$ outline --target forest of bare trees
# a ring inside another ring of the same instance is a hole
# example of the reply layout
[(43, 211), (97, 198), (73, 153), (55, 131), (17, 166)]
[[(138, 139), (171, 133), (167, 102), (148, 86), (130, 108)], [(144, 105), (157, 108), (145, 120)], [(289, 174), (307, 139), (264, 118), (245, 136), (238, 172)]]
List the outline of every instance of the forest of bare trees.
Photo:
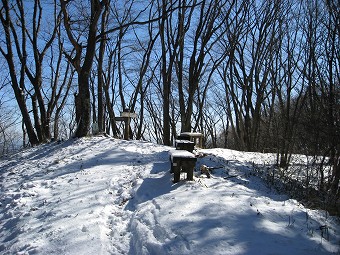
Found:
[(277, 154), (277, 166), (284, 169), (289, 166), (291, 154), (297, 153), (321, 159), (317, 169), (318, 183), (317, 189), (335, 198), (340, 196), (340, 21), (339, 0), (286, 1), (214, 0), (128, 0), (124, 1), (116, 0), (48, 0), (1, 0), (0, 9), (0, 147), (2, 154), (19, 144), (33, 146), (62, 138), (86, 136), (91, 133), (95, 123), (98, 132), (105, 132), (116, 137), (122, 137), (122, 123), (115, 121), (120, 112), (127, 110), (137, 113), (138, 118), (132, 119), (129, 129), (130, 138), (149, 140), (170, 146), (178, 134), (185, 131), (203, 132), (205, 147), (221, 147), (247, 151), (273, 152)]

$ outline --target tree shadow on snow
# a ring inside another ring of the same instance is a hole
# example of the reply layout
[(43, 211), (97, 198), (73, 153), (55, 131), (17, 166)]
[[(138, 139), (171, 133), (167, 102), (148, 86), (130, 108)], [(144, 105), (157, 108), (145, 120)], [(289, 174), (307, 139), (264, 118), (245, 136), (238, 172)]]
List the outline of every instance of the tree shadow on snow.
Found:
[[(285, 219), (270, 223), (276, 226), (285, 226), (279, 231), (269, 226), (267, 222), (267, 215), (258, 215), (250, 208), (241, 212), (233, 212), (229, 213), (221, 211), (217, 212), (214, 204), (209, 203), (205, 206), (185, 216), (178, 219), (176, 223), (172, 226), (174, 238), (170, 239), (163, 243), (164, 254), (174, 254), (174, 251), (184, 251), (185, 255), (190, 252), (199, 254), (203, 251), (209, 251), (210, 254), (220, 254), (222, 250), (226, 254), (242, 254), (246, 255), (261, 254), (275, 254), (279, 255), (290, 254), (312, 254), (319, 255), (330, 253), (320, 244), (322, 240), (311, 239), (306, 232), (294, 230), (294, 228), (301, 229), (305, 222), (298, 222), (296, 226), (288, 226)], [(295, 218), (302, 218), (304, 217), (296, 215), (302, 212), (296, 212)], [(154, 254), (151, 249), (150, 254)]]
[(150, 174), (147, 178), (144, 178), (142, 183), (135, 193), (133, 197), (129, 201), (126, 206), (126, 210), (135, 211), (139, 204), (141, 204), (147, 201), (150, 201), (155, 198), (171, 192), (172, 190), (176, 189), (178, 185), (172, 184), (172, 175), (170, 172), (170, 161), (168, 157), (168, 152), (162, 152), (161, 157), (154, 157), (157, 158), (162, 158), (163, 160), (158, 162), (154, 162)]

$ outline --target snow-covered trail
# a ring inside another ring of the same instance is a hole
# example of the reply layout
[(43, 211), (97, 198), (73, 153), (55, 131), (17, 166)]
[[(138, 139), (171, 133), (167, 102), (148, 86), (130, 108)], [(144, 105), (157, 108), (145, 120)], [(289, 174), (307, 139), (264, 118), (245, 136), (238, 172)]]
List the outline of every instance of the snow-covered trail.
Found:
[(152, 146), (150, 151), (150, 144), (138, 142), (138, 146), (131, 142), (110, 139), (103, 137), (75, 140), (60, 144), (46, 145), (19, 153), (1, 166), (7, 172), (1, 172), (1, 219), (0, 253), (9, 254), (23, 253), (34, 254), (125, 254), (129, 248), (131, 234), (127, 230), (132, 212), (123, 210), (125, 204), (133, 195), (133, 188), (149, 170), (148, 166), (158, 161), (160, 157), (159, 153), (163, 153), (166, 159), (167, 154), (163, 147)]
[[(273, 155), (241, 152), (221, 149), (200, 150), (209, 155), (198, 159), (196, 169), (202, 164), (218, 168), (213, 171), (210, 179), (196, 171), (193, 181), (184, 181), (185, 173), (181, 173), (181, 182), (173, 184), (170, 172), (169, 151), (175, 148), (137, 141), (125, 141), (99, 136), (49, 144), (29, 149), (0, 160), (0, 254), (8, 255), (15, 254), (53, 254), (84, 255), (88, 254), (169, 255), (209, 254), (240, 255), (298, 254), (302, 255), (339, 254), (340, 228), (336, 219), (324, 212), (306, 209), (296, 201), (274, 191), (269, 188), (259, 179), (251, 174), (252, 163), (273, 162)], [(329, 238), (321, 237), (321, 226), (327, 226)]]

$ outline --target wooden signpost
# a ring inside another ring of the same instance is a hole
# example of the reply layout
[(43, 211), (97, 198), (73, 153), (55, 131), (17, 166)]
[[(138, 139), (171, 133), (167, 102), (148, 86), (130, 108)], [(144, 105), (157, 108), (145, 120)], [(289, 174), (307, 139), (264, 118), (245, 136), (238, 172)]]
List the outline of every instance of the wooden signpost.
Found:
[(116, 117), (115, 120), (118, 121), (123, 121), (124, 123), (124, 140), (129, 140), (130, 130), (130, 126), (131, 118), (136, 118), (137, 116), (138, 115), (134, 112), (130, 112), (129, 109), (125, 109), (122, 113), (121, 111), (120, 117)]

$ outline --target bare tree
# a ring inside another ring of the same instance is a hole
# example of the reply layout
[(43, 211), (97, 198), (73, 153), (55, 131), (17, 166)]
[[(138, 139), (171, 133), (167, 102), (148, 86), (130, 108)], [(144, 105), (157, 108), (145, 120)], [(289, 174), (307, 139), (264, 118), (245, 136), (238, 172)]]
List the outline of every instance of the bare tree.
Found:
[(340, 15), (338, 11), (338, 7), (336, 3), (332, 1), (325, 1), (326, 16), (328, 19), (324, 21), (327, 33), (325, 36), (324, 47), (327, 61), (324, 80), (327, 81), (328, 86), (322, 89), (323, 93), (327, 98), (327, 104), (326, 108), (329, 138), (330, 144), (330, 160), (333, 169), (331, 189), (332, 195), (339, 198), (340, 192), (339, 183), (340, 185), (340, 110), (340, 67), (340, 51), (339, 47), (340, 41)]
[[(225, 84), (226, 96), (231, 104), (228, 111), (232, 120), (232, 128), (235, 138), (238, 139), (239, 149), (252, 151), (258, 149), (258, 143), (263, 105), (266, 99), (271, 93), (270, 79), (271, 61), (274, 49), (278, 44), (278, 23), (281, 6), (279, 1), (272, 2), (260, 1), (246, 4), (245, 1), (243, 10), (239, 13), (240, 19), (236, 19), (239, 23), (240, 28), (234, 29), (235, 33), (231, 33), (229, 41), (232, 46), (230, 52), (230, 57), (220, 72), (222, 78)], [(241, 33), (244, 36), (240, 37)]]
[[(298, 47), (302, 44), (299, 29), (301, 25), (301, 5), (287, 5), (283, 5), (283, 10), (279, 17), (278, 30), (278, 34), (279, 42), (278, 47), (274, 49), (274, 53), (272, 59), (272, 68), (270, 75), (272, 82), (273, 99), (276, 95), (278, 110), (274, 127), (276, 133), (272, 138), (275, 143), (278, 155), (278, 166), (287, 168), (289, 163), (291, 154), (294, 152), (297, 144), (296, 134), (296, 130), (302, 108), (304, 104), (304, 94), (305, 88), (304, 83), (301, 83), (301, 75), (298, 69), (299, 63), (302, 59), (302, 55)], [(275, 109), (277, 103), (271, 103), (271, 111)]]
[[(15, 3), (9, 4), (8, 1), (3, 1), (3, 7), (1, 10), (1, 20), (5, 33), (7, 54), (4, 48), (1, 48), (1, 52), (6, 57), (9, 70), (11, 74), (12, 87), (22, 114), (24, 123), (31, 145), (46, 142), (51, 139), (51, 129), (52, 115), (56, 112), (56, 107), (59, 103), (61, 92), (63, 88), (59, 86), (57, 76), (52, 77), (50, 80), (44, 77), (44, 72), (48, 72), (46, 66), (53, 72), (53, 65), (46, 61), (46, 56), (53, 58), (53, 54), (56, 37), (59, 30), (60, 18), (56, 2), (50, 4), (51, 8), (48, 8), (44, 13), (42, 4), (40, 0), (36, 0), (31, 3), (28, 3), (21, 0), (17, 0)], [(28, 104), (28, 99), (31, 99), (31, 112)], [(31, 118), (30, 113), (32, 113), (34, 120), (34, 127)], [(18, 66), (21, 68), (18, 76)], [(16, 22), (11, 21), (14, 16)], [(58, 119), (54, 120), (55, 125)], [(47, 22), (45, 26), (41, 24)], [(62, 65), (59, 60), (58, 65)], [(58, 110), (61, 112), (62, 107)]]
[(60, 132), (59, 127), (59, 123), (60, 117), (67, 101), (73, 80), (74, 74), (75, 72), (70, 63), (65, 61), (63, 58), (63, 45), (60, 39), (60, 35), (59, 33), (58, 44), (58, 51), (54, 52), (52, 49), (51, 56), (49, 65), (51, 70), (51, 78), (50, 82), (51, 94), (51, 98), (48, 103), (47, 111), (51, 117), (54, 111), (53, 128), (53, 139), (56, 140), (59, 138)]
[[(76, 70), (78, 77), (78, 93), (76, 101), (76, 113), (79, 117), (77, 120), (77, 129), (75, 133), (75, 137), (82, 137), (87, 135), (90, 129), (91, 121), (90, 84), (89, 80), (96, 50), (98, 23), (105, 5), (109, 4), (109, 0), (90, 0), (90, 15), (87, 21), (88, 31), (84, 34), (81, 33), (76, 36), (74, 33), (76, 30), (74, 21), (69, 14), (68, 6), (72, 3), (60, 0), (61, 7), (63, 15), (64, 26), (69, 40), (75, 52), (73, 55), (64, 51), (65, 55)], [(83, 44), (80, 40), (85, 35), (85, 46)], [(83, 57), (83, 51), (85, 52)]]
[[(205, 69), (208, 67), (209, 57), (215, 46), (226, 31), (221, 29), (228, 19), (231, 11), (236, 2), (237, 1), (202, 1), (199, 7), (197, 24), (194, 24), (194, 34), (192, 40), (191, 50), (189, 54), (188, 79), (187, 89), (188, 93), (186, 103), (185, 105), (183, 86), (179, 84), (179, 96), (181, 116), (182, 131), (191, 131), (192, 125), (191, 123), (195, 98), (195, 94), (198, 93), (202, 96), (200, 104), (203, 105), (205, 96), (209, 82), (209, 77), (205, 85), (199, 83), (204, 83), (202, 77), (205, 72)], [(210, 75), (216, 68), (219, 61), (215, 61), (215, 65), (211, 69)], [(220, 60), (227, 56), (225, 54), (221, 54)], [(184, 64), (181, 60), (179, 63)], [(203, 89), (199, 89), (202, 85)]]
[(339, 31), (340, 18), (337, 5), (331, 1), (312, 1), (304, 5), (305, 9), (306, 25), (305, 29), (306, 47), (306, 57), (302, 71), (304, 79), (308, 85), (307, 96), (308, 97), (306, 111), (309, 113), (305, 121), (305, 126), (309, 128), (304, 131), (309, 132), (311, 141), (308, 145), (312, 148), (311, 155), (323, 155), (325, 158), (324, 162), (326, 162), (331, 166), (332, 171), (326, 184), (324, 182), (324, 167), (319, 168), (321, 177), (320, 184), (320, 189), (328, 191), (332, 202), (334, 197), (339, 196), (340, 170), (340, 165), (339, 160), (340, 156), (339, 123), (339, 96), (340, 72), (339, 68), (340, 62), (340, 52), (338, 47), (340, 39), (340, 29)]
[(247, 23), (249, 18), (249, 1), (242, 1), (237, 7), (233, 14), (233, 20), (225, 28), (227, 32), (223, 38), (219, 42), (221, 49), (228, 53), (228, 58), (220, 64), (217, 70), (222, 81), (223, 85), (223, 89), (225, 93), (224, 98), (226, 101), (225, 112), (230, 121), (232, 137), (236, 141), (232, 144), (238, 145), (232, 148), (239, 149), (245, 149), (246, 146), (243, 137), (244, 130), (241, 101), (243, 97), (241, 92), (238, 88), (235, 78), (234, 69), (234, 65), (242, 62), (238, 60), (237, 55), (239, 48), (245, 47), (243, 39), (246, 37), (249, 30)]
[[(163, 142), (166, 146), (171, 144), (170, 137), (170, 94), (171, 80), (173, 68), (174, 60), (175, 60), (173, 51), (168, 49), (169, 45), (167, 41), (167, 35), (169, 35), (169, 30), (168, 26), (172, 23), (168, 21), (167, 8), (173, 5), (173, 1), (162, 0), (162, 1), (158, 3), (160, 11), (161, 20), (159, 21), (159, 25), (161, 45), (161, 74), (163, 86)], [(175, 46), (176, 48), (178, 44), (178, 40)], [(183, 2), (179, 1), (179, 5)], [(172, 12), (169, 16), (172, 17)]]
[[(98, 131), (103, 133), (105, 126), (104, 127), (105, 122), (104, 115), (105, 110), (104, 95), (103, 89), (104, 85), (104, 81), (103, 66), (105, 50), (106, 42), (107, 38), (105, 34), (103, 36), (100, 41), (100, 43), (97, 62), (98, 62), (97, 72), (98, 78), (97, 84), (98, 88), (97, 90), (98, 94), (97, 96), (98, 98)], [(109, 5), (105, 5), (104, 11), (102, 16), (100, 32), (103, 34), (105, 33), (106, 28), (108, 20), (109, 10)]]
[[(19, 37), (12, 21), (11, 17), (10, 8), (9, 4), (7, 0), (2, 0), (3, 7), (1, 9), (0, 13), (0, 17), (4, 32), (5, 38), (5, 42), (6, 50), (2, 46), (0, 49), (1, 53), (5, 58), (7, 62), (9, 71), (11, 79), (11, 83), (19, 108), (23, 117), (23, 122), (27, 131), (28, 136), (30, 142), (32, 146), (39, 144), (39, 140), (33, 126), (26, 103), (25, 93), (26, 93), (25, 79), (26, 57), (27, 57), (26, 46), (23, 42), (20, 47)], [(15, 60), (13, 46), (15, 45), (16, 54), (20, 57), (21, 63), (20, 69), (17, 70)], [(24, 28), (20, 31), (22, 32), (21, 36), (23, 41), (24, 41), (26, 37)], [(19, 78), (17, 74), (19, 70)]]
[(110, 127), (114, 136), (117, 137), (119, 133), (119, 131), (116, 124), (115, 117), (114, 109), (113, 107), (115, 103), (115, 96), (109, 96), (112, 95), (110, 94), (115, 95), (115, 85), (114, 87), (115, 80), (114, 78), (116, 62), (115, 59), (115, 47), (113, 50), (109, 50), (108, 54), (109, 54), (108, 58), (107, 71), (106, 73), (103, 73), (104, 82), (103, 83), (103, 87), (104, 91), (106, 108), (108, 113), (109, 121), (107, 129), (106, 127), (107, 133), (109, 133)]
[[(60, 17), (57, 11), (56, 3), (54, 1), (54, 10), (53, 14), (55, 14), (53, 28), (52, 33), (46, 38), (44, 38), (44, 45), (39, 37), (43, 20), (42, 19), (42, 8), (40, 0), (35, 0), (33, 8), (32, 27), (31, 33), (27, 28), (25, 22), (23, 2), (17, 1), (20, 14), (20, 18), (21, 26), (25, 31), (27, 37), (32, 46), (32, 49), (34, 57), (34, 67), (33, 71), (25, 62), (25, 72), (34, 87), (34, 93), (32, 96), (33, 109), (35, 121), (35, 126), (40, 141), (43, 142), (49, 141), (51, 137), (50, 128), (51, 116), (53, 109), (50, 107), (46, 109), (44, 97), (42, 89), (43, 85), (43, 62), (47, 51), (51, 46), (56, 36), (59, 26)], [(24, 56), (23, 61), (26, 61)], [(55, 101), (55, 98), (50, 99)], [(36, 100), (38, 105), (36, 107)], [(38, 115), (38, 108), (40, 113)], [(27, 54), (24, 51), (23, 54)]]
[[(161, 33), (154, 28), (154, 23), (148, 23), (148, 31), (146, 39), (143, 39), (148, 42), (144, 43), (142, 42), (137, 33), (135, 33), (138, 43), (142, 51), (142, 57), (140, 66), (138, 72), (137, 79), (134, 91), (131, 97), (130, 104), (130, 108), (134, 113), (139, 95), (139, 102), (140, 106), (138, 132), (137, 130), (136, 139), (142, 139), (143, 130), (144, 114), (146, 92), (148, 90), (155, 73), (155, 70), (158, 66), (159, 62), (154, 63), (154, 67), (152, 67), (151, 58), (155, 44), (160, 34)], [(152, 8), (150, 8), (149, 17), (150, 21), (153, 17)], [(148, 72), (149, 77), (146, 77)]]

